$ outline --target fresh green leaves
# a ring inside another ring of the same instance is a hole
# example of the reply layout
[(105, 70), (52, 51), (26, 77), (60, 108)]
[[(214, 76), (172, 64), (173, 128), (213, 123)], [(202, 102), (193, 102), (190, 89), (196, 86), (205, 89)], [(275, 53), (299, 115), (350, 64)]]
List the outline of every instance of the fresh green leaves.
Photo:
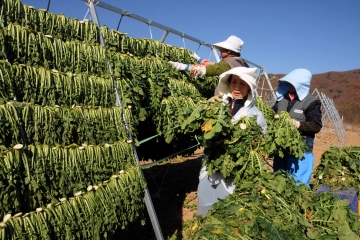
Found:
[[(0, 159), (0, 193), (1, 191), (0, 202), (4, 203), (0, 209), (0, 215), (4, 215), (7, 213), (29, 212), (56, 200), (73, 196), (77, 192), (86, 189), (87, 186), (97, 184), (108, 179), (120, 169), (126, 170), (136, 165), (135, 158), (132, 151), (132, 145), (125, 142), (117, 142), (113, 144), (107, 144), (100, 146), (86, 145), (88, 144), (78, 145), (74, 144), (67, 146), (31, 145), (18, 149), (9, 149), (2, 151)], [(6, 204), (10, 202), (13, 204)]]
[(307, 148), (304, 137), (300, 133), (292, 123), (291, 118), (288, 112), (283, 112), (279, 115), (275, 114), (273, 120), (268, 125), (267, 134), (265, 135), (266, 151), (269, 155), (270, 158), (277, 155), (283, 158), (285, 153), (289, 153), (299, 159), (302, 159), (305, 152)]
[(337, 147), (331, 147), (326, 151), (322, 154), (320, 164), (314, 171), (315, 186), (316, 188), (321, 185), (325, 185), (329, 187), (333, 190), (342, 190), (350, 188), (354, 188), (358, 191), (360, 191), (360, 147), (354, 146), (347, 146), (343, 148)]
[(225, 105), (221, 102), (204, 102), (197, 107), (186, 121), (181, 125), (185, 132), (193, 132), (199, 135), (201, 133), (203, 141), (204, 151), (206, 158), (203, 164), (207, 166), (207, 171), (211, 174), (217, 172), (221, 172), (225, 178), (232, 178), (235, 184), (239, 183), (244, 179), (251, 176), (261, 175), (267, 169), (264, 165), (264, 141), (262, 129), (258, 124), (255, 117), (244, 117), (234, 123), (231, 122), (232, 117), (229, 113), (229, 105)]
[(14, 215), (5, 224), (0, 227), (0, 237), (6, 239), (10, 236), (16, 239), (30, 239), (35, 237), (39, 239), (54, 239), (54, 235), (58, 239), (94, 239), (98, 240), (105, 239), (107, 235), (112, 235), (117, 228), (125, 229), (129, 222), (133, 221), (137, 218), (144, 219), (144, 190), (146, 184), (142, 176), (140, 167), (135, 167), (115, 173), (105, 181), (90, 185), (72, 195), (71, 197), (58, 199), (52, 203), (39, 207), (28, 213), (23, 214), (21, 213)]
[[(187, 233), (192, 239), (207, 238), (211, 239), (215, 235), (217, 239), (349, 239), (357, 239), (360, 232), (360, 226), (357, 220), (357, 213), (352, 212), (349, 208), (349, 203), (329, 193), (325, 193), (317, 194), (306, 187), (305, 185), (297, 186), (293, 180), (284, 173), (272, 173), (273, 177), (269, 179), (254, 177), (239, 184), (233, 194), (215, 203), (205, 218), (197, 218), (192, 221), (197, 224), (197, 228), (187, 229)], [(286, 185), (279, 190), (278, 185)]]

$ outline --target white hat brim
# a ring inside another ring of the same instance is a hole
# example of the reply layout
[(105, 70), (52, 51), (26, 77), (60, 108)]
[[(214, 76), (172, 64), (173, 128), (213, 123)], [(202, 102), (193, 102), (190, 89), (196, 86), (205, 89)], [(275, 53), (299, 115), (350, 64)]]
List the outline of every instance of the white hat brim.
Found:
[(237, 53), (239, 53), (241, 52), (237, 49), (233, 48), (233, 46), (232, 46), (226, 42), (224, 41), (225, 42), (221, 42), (213, 44), (213, 46), (217, 49), (221, 51), (223, 49), (229, 50)]
[(236, 75), (246, 82), (249, 86), (252, 92), (255, 90), (256, 86), (256, 74), (257, 68), (235, 67), (237, 68), (233, 68), (226, 72), (222, 73), (219, 77), (219, 81), (218, 85), (219, 91), (222, 94), (226, 95), (226, 94), (230, 93), (230, 87), (228, 82), (228, 78), (232, 75)]

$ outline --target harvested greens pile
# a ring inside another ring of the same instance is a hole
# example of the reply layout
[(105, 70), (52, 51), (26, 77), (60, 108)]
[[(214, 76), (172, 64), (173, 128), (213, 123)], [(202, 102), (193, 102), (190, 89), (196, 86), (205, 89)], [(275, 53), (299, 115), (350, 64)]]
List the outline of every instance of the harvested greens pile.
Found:
[(317, 178), (312, 190), (302, 184), (298, 186), (286, 172), (270, 172), (266, 163), (270, 156), (281, 155), (286, 150), (301, 158), (305, 149), (305, 142), (291, 122), (289, 114), (284, 112), (277, 116), (259, 97), (255, 105), (263, 112), (268, 124), (268, 133), (264, 135), (254, 118), (246, 117), (231, 125), (230, 121), (231, 117), (228, 113), (228, 107), (224, 106), (219, 102), (209, 103), (205, 102), (195, 110), (182, 126), (186, 129), (200, 135), (204, 143), (206, 158), (203, 164), (207, 166), (209, 174), (219, 171), (226, 177), (231, 177), (237, 186), (234, 193), (214, 204), (212, 208), (204, 218), (198, 217), (187, 223), (189, 227), (184, 231), (188, 239), (345, 239), (359, 239), (360, 231), (360, 222), (358, 222), (358, 213), (351, 210), (348, 202), (329, 192), (315, 193), (320, 184), (327, 185), (333, 190), (339, 189), (340, 184), (345, 189), (359, 185), (357, 174), (360, 148), (350, 147), (342, 149), (331, 149), (324, 153), (321, 165), (313, 172)]
[(235, 193), (214, 204), (212, 209), (208, 213), (205, 218), (197, 218), (191, 222), (190, 227), (185, 231), (190, 239), (325, 239), (359, 239), (360, 229), (360, 222), (358, 222), (358, 214), (349, 209), (349, 204), (346, 200), (342, 200), (330, 193), (317, 194), (313, 191), (308, 189), (305, 185), (296, 186), (292, 179), (279, 173), (272, 173), (265, 178), (262, 176), (255, 176), (251, 179), (245, 180), (237, 187)]
[(322, 156), (320, 165), (316, 168), (314, 172), (315, 186), (325, 185), (329, 187), (333, 190), (345, 190), (351, 188), (355, 188), (359, 193), (360, 189), (360, 147), (352, 146), (347, 146), (343, 148), (335, 147), (329, 148)]

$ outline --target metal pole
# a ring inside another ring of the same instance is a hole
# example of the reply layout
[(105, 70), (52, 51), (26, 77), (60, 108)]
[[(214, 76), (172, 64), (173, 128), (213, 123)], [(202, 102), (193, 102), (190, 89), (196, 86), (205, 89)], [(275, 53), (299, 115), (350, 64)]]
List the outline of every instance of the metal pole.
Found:
[[(198, 39), (183, 33), (174, 29), (148, 19), (144, 18), (140, 16), (127, 11), (116, 7), (99, 0), (99, 1), (96, 2), (96, 6), (106, 9), (119, 14), (123, 14), (126, 13), (126, 16), (142, 22), (148, 24), (150, 20), (151, 21), (151, 25), (174, 34), (182, 37), (189, 40), (199, 43), (208, 47), (211, 48), (211, 44), (202, 41)], [(83, 0), (82, 1), (86, 2), (89, 0)]]
[(272, 96), (275, 103), (277, 99), (274, 89), (272, 87), (271, 83), (266, 72), (265, 68), (261, 67), (263, 68), (261, 68), (264, 73), (264, 75), (266, 79), (271, 90)]
[(50, 4), (51, 0), (48, 0), (47, 12), (48, 10), (49, 12)]
[[(156, 237), (158, 240), (162, 240), (164, 239), (162, 233), (156, 214), (156, 213), (153, 206), (149, 192), (147, 188), (145, 188), (145, 194), (144, 199), (152, 224)], [(136, 160), (137, 164), (140, 165), (139, 159), (130, 130), (129, 130), (125, 114), (123, 114), (123, 117), (127, 132), (130, 139), (133, 143), (133, 150)], [(91, 14), (94, 21), (99, 27), (100, 25), (94, 4), (94, 0), (88, 0), (88, 2), (87, 3), (90, 9)], [(116, 104), (117, 106), (121, 106), (122, 108), (122, 102), (118, 93), (118, 90), (115, 84)], [(102, 33), (100, 31), (100, 42), (102, 46), (106, 47), (106, 46)], [(108, 65), (111, 75), (113, 71), (111, 67), (110, 61), (108, 58)]]
[[(174, 29), (169, 27), (153, 21), (150, 19), (145, 18), (135, 14), (114, 6), (99, 0), (99, 1), (96, 2), (96, 6), (100, 7), (119, 14), (123, 16), (126, 16), (149, 25), (150, 21), (152, 26), (156, 27), (165, 31), (160, 41), (164, 42), (169, 33), (171, 33), (200, 44), (210, 48), (213, 52), (217, 62), (221, 61), (216, 50), (212, 45), (208, 43), (183, 33), (183, 32)], [(263, 69), (263, 67), (245, 59), (244, 60), (244, 61), (260, 69)], [(89, 0), (83, 0), (82, 1), (86, 2)], [(267, 76), (266, 74), (266, 78), (268, 79)]]
[(220, 60), (219, 55), (218, 57), (218, 53), (216, 49), (217, 48), (211, 47), (217, 62), (221, 61)]
[(163, 42), (164, 42), (167, 37), (169, 33), (169, 31), (165, 31), (160, 41)]

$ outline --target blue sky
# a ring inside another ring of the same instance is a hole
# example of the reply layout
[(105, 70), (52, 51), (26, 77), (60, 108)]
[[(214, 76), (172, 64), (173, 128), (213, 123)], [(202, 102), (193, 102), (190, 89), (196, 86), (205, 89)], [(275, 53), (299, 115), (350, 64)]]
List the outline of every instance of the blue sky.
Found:
[[(196, 1), (184, 0), (180, 1), (160, 0), (133, 0), (125, 1), (105, 0), (104, 2), (185, 33), (210, 44), (223, 41), (231, 35), (235, 35), (241, 38), (244, 42), (242, 57), (264, 67), (267, 73), (287, 73), (297, 68), (305, 68), (314, 74), (323, 73), (331, 71), (346, 71), (360, 68), (360, 0), (258, 0)], [(49, 11), (55, 13), (63, 13), (67, 16), (73, 18), (84, 19), (88, 9), (86, 3), (81, 0), (51, 0)], [(129, 37), (143, 38), (151, 38), (150, 30), (148, 25), (127, 17), (123, 17), (118, 31), (128, 33)], [(198, 53), (199, 56), (215, 61), (210, 49), (187, 40), (175, 35), (169, 34), (165, 43), (181, 47), (185, 47)], [(97, 8), (100, 25), (106, 25), (112, 29), (116, 29), (120, 19), (120, 15), (98, 7)], [(49, 0), (22, 0), (22, 3), (39, 8), (47, 8)], [(161, 39), (164, 31), (151, 26), (152, 39)]]

